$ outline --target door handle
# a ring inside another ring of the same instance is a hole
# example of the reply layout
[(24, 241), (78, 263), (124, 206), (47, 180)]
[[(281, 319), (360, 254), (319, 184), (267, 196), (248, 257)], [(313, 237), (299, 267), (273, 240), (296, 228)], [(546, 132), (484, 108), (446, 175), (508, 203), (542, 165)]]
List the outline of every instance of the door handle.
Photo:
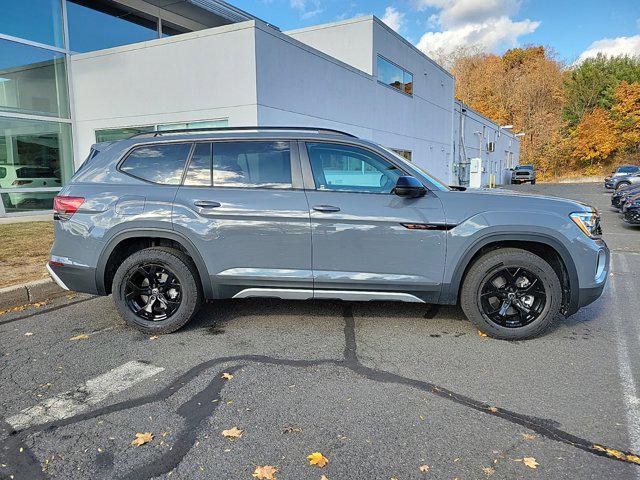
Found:
[(340, 208), (335, 206), (327, 205), (316, 205), (311, 208), (314, 210), (320, 212), (328, 213), (333, 212), (339, 212)]
[(193, 202), (196, 207), (205, 208), (216, 208), (221, 206), (220, 202), (210, 201), (201, 200), (197, 200)]

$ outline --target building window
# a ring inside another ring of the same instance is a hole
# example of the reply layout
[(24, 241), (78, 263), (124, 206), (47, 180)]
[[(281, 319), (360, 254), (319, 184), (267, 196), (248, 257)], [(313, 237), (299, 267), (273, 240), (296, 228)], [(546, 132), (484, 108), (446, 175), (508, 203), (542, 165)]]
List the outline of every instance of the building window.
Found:
[(69, 106), (65, 58), (64, 54), (11, 41), (0, 39), (0, 109), (6, 111), (69, 118)]
[(86, 52), (119, 46), (158, 38), (158, 23), (157, 18), (122, 8), (113, 3), (100, 0), (66, 0), (70, 50), (76, 52)]
[(377, 73), (379, 82), (389, 86), (409, 95), (413, 95), (413, 74), (386, 59), (378, 54), (377, 61)]
[(61, 0), (11, 0), (1, 2), (0, 11), (0, 32), (15, 37), (23, 38), (31, 41), (62, 48), (64, 48), (64, 43)]
[(152, 132), (157, 131), (166, 131), (196, 128), (205, 128), (228, 127), (228, 119), (220, 119), (216, 120), (198, 121), (182, 123), (174, 123), (139, 126), (135, 126), (119, 128), (100, 129), (95, 131), (96, 141), (98, 143), (108, 141), (115, 141), (128, 138), (135, 134)]
[(396, 149), (391, 148), (392, 151), (409, 161), (412, 161), (412, 152), (408, 150)]
[(73, 172), (73, 160), (71, 144), (71, 126), (67, 123), (30, 120), (7, 117), (0, 117), (0, 196), (5, 213), (11, 213), (32, 210), (51, 210), (53, 198), (62, 185), (70, 178)]

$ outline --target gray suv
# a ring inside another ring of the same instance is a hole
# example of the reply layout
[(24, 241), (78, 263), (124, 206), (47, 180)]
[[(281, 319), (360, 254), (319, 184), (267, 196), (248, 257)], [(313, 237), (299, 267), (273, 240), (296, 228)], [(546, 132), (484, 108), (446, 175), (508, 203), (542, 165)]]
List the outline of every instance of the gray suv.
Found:
[(536, 175), (534, 166), (530, 165), (521, 165), (512, 169), (511, 178), (511, 184), (520, 184), (528, 182), (535, 186), (536, 182)]
[(525, 339), (541, 333), (559, 313), (570, 315), (599, 297), (606, 282), (610, 253), (601, 235), (598, 213), (591, 207), (573, 201), (497, 191), (460, 191), (449, 187), (390, 150), (345, 133), (323, 129), (254, 127), (216, 130), (142, 134), (123, 141), (94, 145), (88, 158), (55, 201), (55, 239), (48, 268), (52, 277), (65, 289), (101, 295), (112, 294), (118, 310), (127, 323), (147, 333), (172, 333), (193, 318), (203, 300), (257, 297), (305, 300), (323, 299), (396, 301), (461, 305), (467, 316), (481, 331), (500, 339)]

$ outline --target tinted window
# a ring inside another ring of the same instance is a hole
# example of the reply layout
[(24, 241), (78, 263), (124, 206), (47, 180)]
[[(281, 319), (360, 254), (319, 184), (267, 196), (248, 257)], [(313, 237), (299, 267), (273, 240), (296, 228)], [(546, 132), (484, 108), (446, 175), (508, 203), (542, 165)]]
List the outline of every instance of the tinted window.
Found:
[(136, 148), (130, 153), (120, 167), (122, 171), (139, 178), (159, 184), (174, 185), (180, 184), (186, 161), (191, 147), (191, 143), (181, 143), (177, 144), (171, 144), (149, 145)]
[(264, 142), (252, 141), (248, 142), (217, 142), (213, 144), (213, 186), (279, 188), (292, 188), (292, 181), (289, 142), (281, 141)]
[(618, 168), (618, 172), (623, 173), (632, 173), (636, 172), (640, 170), (640, 167), (634, 166), (623, 166)]
[(308, 143), (307, 147), (316, 186), (320, 190), (335, 190), (376, 193), (390, 193), (394, 187), (398, 178), (403, 174), (395, 165), (383, 158), (362, 148), (342, 145), (323, 143)]
[(150, 40), (158, 37), (156, 19), (119, 6), (112, 2), (100, 0), (68, 0), (66, 4), (69, 34), (70, 50), (77, 52), (85, 52)]
[(0, 2), (0, 32), (16, 37), (23, 38), (58, 47), (63, 47), (61, 0), (7, 0)]
[(2, 179), (6, 177), (7, 169), (3, 167), (0, 167), (0, 179)]
[(211, 143), (198, 143), (196, 146), (185, 177), (184, 185), (195, 186), (212, 186), (212, 147)]
[(377, 61), (377, 69), (378, 81), (410, 95), (413, 95), (413, 74), (385, 59), (384, 57), (378, 56)]

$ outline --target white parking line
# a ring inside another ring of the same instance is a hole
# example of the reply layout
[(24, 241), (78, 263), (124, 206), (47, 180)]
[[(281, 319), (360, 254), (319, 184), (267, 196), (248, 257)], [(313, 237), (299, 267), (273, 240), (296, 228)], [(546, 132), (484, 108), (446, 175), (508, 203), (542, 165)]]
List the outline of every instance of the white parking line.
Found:
[(10, 424), (15, 430), (21, 430), (32, 426), (66, 418), (79, 414), (86, 410), (91, 406), (105, 400), (108, 396), (116, 394), (125, 390), (136, 384), (161, 372), (164, 368), (137, 361), (131, 361), (89, 380), (82, 386), (74, 390), (61, 393), (43, 401), (38, 405), (24, 409), (20, 413), (6, 418), (6, 422)]
[[(617, 277), (614, 273), (614, 260), (619, 258), (624, 273), (630, 273), (628, 269), (628, 264), (623, 254), (615, 254), (612, 259), (610, 269), (612, 274), (609, 279), (610, 285), (610, 292), (616, 292), (621, 298), (612, 298), (613, 307), (616, 309), (616, 327), (617, 333), (616, 338), (618, 357), (618, 365), (623, 391), (623, 397), (626, 409), (627, 423), (631, 446), (631, 450), (635, 452), (640, 452), (640, 398), (639, 398), (629, 356), (628, 344), (627, 340), (628, 336), (627, 332), (623, 329), (621, 319), (618, 310), (618, 305), (628, 306), (625, 301), (618, 301), (623, 299), (634, 298), (628, 286), (624, 287), (618, 282)], [(640, 472), (638, 472), (635, 477), (640, 478)], [(618, 290), (621, 287), (624, 291)]]

